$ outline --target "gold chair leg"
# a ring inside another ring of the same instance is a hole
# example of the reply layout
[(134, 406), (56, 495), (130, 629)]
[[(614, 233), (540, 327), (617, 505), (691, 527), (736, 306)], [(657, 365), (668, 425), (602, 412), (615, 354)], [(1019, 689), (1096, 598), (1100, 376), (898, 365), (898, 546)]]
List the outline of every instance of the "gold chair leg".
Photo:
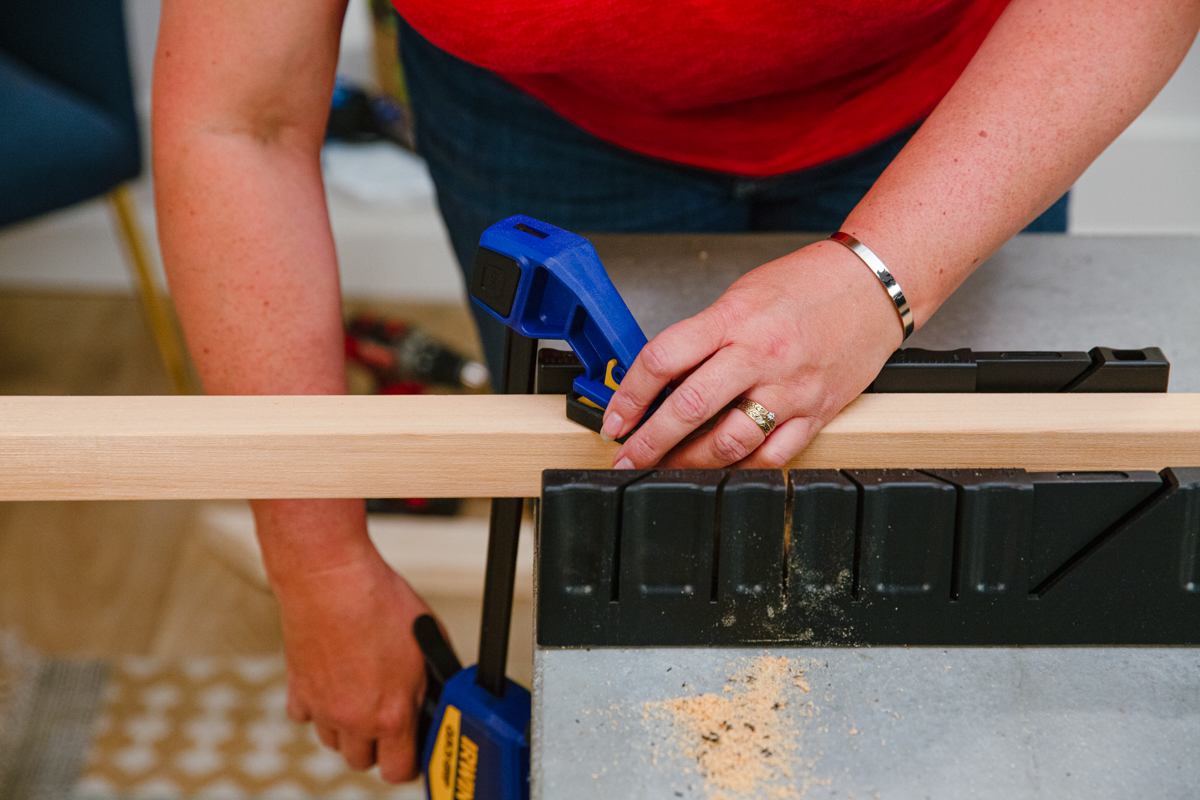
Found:
[(120, 186), (111, 192), (108, 197), (122, 239), (144, 311), (171, 386), (176, 394), (193, 394), (193, 384), (187, 366), (188, 362), (182, 343), (163, 296), (159, 291), (152, 273), (150, 255), (142, 229), (137, 216), (132, 196), (127, 186)]

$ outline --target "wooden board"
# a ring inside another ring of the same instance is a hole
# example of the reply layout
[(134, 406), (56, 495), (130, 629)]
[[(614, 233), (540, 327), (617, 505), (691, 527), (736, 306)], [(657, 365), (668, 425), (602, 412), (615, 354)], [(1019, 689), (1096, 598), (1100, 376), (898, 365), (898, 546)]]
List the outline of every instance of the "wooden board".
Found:
[[(0, 397), (0, 500), (331, 497), (537, 496), (543, 468), (608, 468), (616, 446), (565, 419), (562, 396), (329, 396), (318, 397)], [(833, 468), (1019, 467), (1034, 470), (1155, 469), (1167, 466), (1200, 466), (1200, 394), (906, 395), (863, 395), (848, 406), (790, 466)]]

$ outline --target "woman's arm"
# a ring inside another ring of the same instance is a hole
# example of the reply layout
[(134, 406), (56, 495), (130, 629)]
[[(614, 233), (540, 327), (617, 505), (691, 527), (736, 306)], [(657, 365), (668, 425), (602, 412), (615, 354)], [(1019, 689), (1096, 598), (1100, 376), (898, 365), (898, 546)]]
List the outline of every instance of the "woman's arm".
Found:
[[(153, 156), (159, 231), (171, 287), (193, 357), (208, 392), (215, 394), (334, 394), (344, 392), (341, 313), (337, 264), (320, 171), (319, 154), (330, 103), (345, 0), (293, 0), (271, 3), (236, 0), (166, 0), (163, 5), (153, 88)], [(281, 605), (289, 678), (289, 715), (300, 721), (313, 720), (324, 743), (341, 751), (353, 768), (366, 769), (378, 760), (385, 778), (401, 781), (415, 775), (415, 708), (424, 691), (423, 659), (411, 635), (412, 620), (428, 608), (383, 562), (368, 539), (361, 500), (256, 501), (253, 505), (268, 574)]]
[[(919, 328), (979, 264), (1061, 196), (1160, 90), (1183, 59), (1200, 25), (1200, 0), (1013, 0), (955, 85), (842, 226), (881, 257), (905, 291)], [(605, 434), (622, 437), (666, 384), (687, 375), (663, 406), (615, 455), (617, 467), (678, 466), (780, 466), (800, 451), (832, 416), (866, 387), (903, 339), (898, 314), (878, 280), (854, 254), (835, 242), (821, 242), (757, 269), (740, 279), (709, 309), (668, 329), (649, 343), (627, 374), (606, 413)], [(767, 440), (745, 413), (733, 410), (702, 436), (678, 444), (733, 399), (744, 394), (777, 414), (780, 424)]]

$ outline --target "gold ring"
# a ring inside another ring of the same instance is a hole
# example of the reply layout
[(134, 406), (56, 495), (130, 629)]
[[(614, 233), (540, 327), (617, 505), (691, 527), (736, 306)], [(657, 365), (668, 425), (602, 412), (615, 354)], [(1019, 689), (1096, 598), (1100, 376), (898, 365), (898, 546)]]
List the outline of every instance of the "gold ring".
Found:
[(764, 406), (750, 399), (743, 399), (737, 406), (738, 410), (744, 412), (750, 419), (756, 423), (766, 436), (769, 436), (776, 426), (775, 414), (767, 410)]

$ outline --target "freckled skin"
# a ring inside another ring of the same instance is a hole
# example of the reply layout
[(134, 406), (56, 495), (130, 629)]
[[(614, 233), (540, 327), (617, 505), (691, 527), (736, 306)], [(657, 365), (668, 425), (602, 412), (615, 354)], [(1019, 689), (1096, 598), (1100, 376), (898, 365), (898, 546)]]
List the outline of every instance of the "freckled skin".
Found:
[[(215, 394), (331, 394), (345, 391), (337, 265), (318, 162), (330, 100), (345, 0), (288, 0), (283, 4), (237, 0), (164, 0), (153, 84), (153, 157), (160, 239), (173, 296), (206, 391)], [(876, 251), (904, 289), (919, 328), (978, 264), (1059, 197), (1161, 88), (1182, 59), (1200, 24), (1200, 2), (1188, 0), (1013, 0), (955, 87), (841, 227)], [(781, 423), (764, 445), (762, 432), (742, 412), (731, 412), (710, 432), (677, 446), (690, 431), (669, 403), (618, 451), (616, 462), (630, 466), (781, 465), (800, 451), (828, 420), (867, 385), (902, 338), (897, 313), (873, 274), (845, 247), (824, 241), (766, 265), (741, 278), (712, 308), (655, 338), (665, 370), (653, 376), (639, 357), (609, 408), (608, 431), (623, 435), (665, 383), (685, 376), (712, 413), (743, 392), (776, 413)], [(313, 720), (321, 739), (360, 769), (378, 761), (385, 778), (398, 781), (413, 775), (414, 710), (425, 681), (410, 622), (427, 607), (383, 562), (367, 537), (362, 502), (350, 500), (257, 500), (253, 505), (267, 570), (282, 609), (289, 674), (289, 713), (297, 720)]]

